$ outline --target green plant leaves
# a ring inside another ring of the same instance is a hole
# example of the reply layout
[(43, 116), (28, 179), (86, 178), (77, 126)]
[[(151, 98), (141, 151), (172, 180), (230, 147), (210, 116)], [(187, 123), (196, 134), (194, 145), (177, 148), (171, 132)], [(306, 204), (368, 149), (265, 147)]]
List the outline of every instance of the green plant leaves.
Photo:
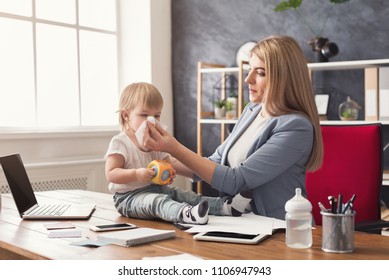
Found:
[[(274, 10), (277, 12), (284, 11), (291, 9), (298, 9), (301, 5), (303, 0), (290, 0), (288, 1), (283, 1), (278, 4), (275, 8)], [(344, 3), (349, 1), (351, 0), (328, 0), (332, 3), (335, 4), (339, 4)]]
[(224, 100), (216, 100), (214, 103), (216, 107), (221, 108), (225, 107), (226, 105), (226, 100), (222, 99)]
[[(299, 10), (304, 0), (284, 0), (277, 4), (274, 10), (276, 12), (280, 12), (289, 10), (293, 10), (296, 14), (298, 19), (304, 26), (308, 28), (311, 33), (316, 37), (321, 37), (326, 23), (331, 13), (331, 9), (328, 9), (328, 6), (333, 9), (335, 4), (340, 4), (345, 3), (351, 0), (328, 0), (330, 1), (324, 4), (325, 0), (316, 0), (316, 6), (314, 14), (313, 12), (299, 11)], [(327, 7), (324, 6), (327, 5)], [(314, 20), (308, 20), (313, 19)]]
[(288, 1), (283, 1), (278, 4), (275, 9), (276, 12), (288, 10), (294, 8), (292, 9), (297, 9), (301, 4), (303, 0), (290, 0)]

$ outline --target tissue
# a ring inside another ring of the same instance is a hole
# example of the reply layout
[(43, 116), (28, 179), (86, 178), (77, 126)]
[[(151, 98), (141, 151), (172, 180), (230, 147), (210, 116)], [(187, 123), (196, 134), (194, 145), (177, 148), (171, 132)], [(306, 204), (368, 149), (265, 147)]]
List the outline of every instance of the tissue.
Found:
[(146, 127), (148, 121), (155, 125), (157, 124), (158, 125), (165, 130), (167, 129), (167, 125), (164, 124), (160, 122), (153, 117), (152, 116), (148, 116), (146, 121), (144, 121), (135, 133), (137, 140), (141, 147), (144, 147), (143, 142), (144, 131)]

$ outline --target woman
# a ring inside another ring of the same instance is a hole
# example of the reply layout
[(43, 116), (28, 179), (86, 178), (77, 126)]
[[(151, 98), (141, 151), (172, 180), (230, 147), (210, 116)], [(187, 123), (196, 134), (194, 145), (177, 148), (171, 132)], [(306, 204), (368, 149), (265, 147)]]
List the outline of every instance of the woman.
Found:
[(320, 125), (307, 66), (305, 58), (301, 49), (295, 40), (286, 36), (271, 36), (258, 42), (252, 50), (249, 63), (250, 69), (245, 81), (248, 85), (250, 93), (250, 103), (246, 106), (232, 132), (225, 141), (218, 147), (213, 155), (208, 158), (201, 157), (184, 146), (160, 127), (149, 124), (143, 141), (147, 147), (154, 150), (168, 152), (214, 188), (229, 195), (251, 191), (252, 197), (251, 208), (255, 214), (283, 219), (286, 217), (284, 208), (286, 201), (293, 197), (297, 187), (301, 188), (304, 196), (306, 196), (305, 185), (306, 170), (311, 171), (318, 169), (321, 165), (323, 155)]

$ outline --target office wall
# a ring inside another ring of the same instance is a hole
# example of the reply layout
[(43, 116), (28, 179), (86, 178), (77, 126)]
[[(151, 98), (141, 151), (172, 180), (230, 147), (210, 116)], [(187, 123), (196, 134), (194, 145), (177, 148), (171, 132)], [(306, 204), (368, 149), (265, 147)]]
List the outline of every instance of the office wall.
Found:
[[(175, 134), (180, 141), (196, 152), (197, 61), (213, 62), (231, 66), (235, 65), (235, 53), (239, 46), (249, 40), (258, 40), (271, 34), (285, 34), (294, 37), (300, 44), (308, 60), (315, 61), (315, 56), (306, 42), (312, 37), (306, 28), (298, 22), (293, 12), (276, 13), (272, 10), (279, 1), (259, 0), (181, 0), (172, 2), (172, 25), (173, 79)], [(339, 54), (329, 60), (336, 61), (374, 59), (389, 58), (389, 36), (388, 32), (389, 20), (389, 1), (381, 0), (368, 1), (360, 0), (352, 0), (348, 3), (336, 5), (327, 23), (323, 36), (338, 44)], [(324, 72), (314, 75), (314, 87), (326, 91), (332, 91), (329, 112), (329, 119), (339, 119), (337, 113), (339, 104), (347, 99), (348, 95), (364, 107), (364, 87), (362, 70), (348, 71)], [(207, 141), (204, 150), (205, 154), (211, 153), (217, 145), (220, 138), (218, 126), (205, 126), (204, 137)], [(303, 1), (309, 10), (314, 10), (315, 1)], [(364, 114), (364, 109), (360, 113), (360, 119)]]

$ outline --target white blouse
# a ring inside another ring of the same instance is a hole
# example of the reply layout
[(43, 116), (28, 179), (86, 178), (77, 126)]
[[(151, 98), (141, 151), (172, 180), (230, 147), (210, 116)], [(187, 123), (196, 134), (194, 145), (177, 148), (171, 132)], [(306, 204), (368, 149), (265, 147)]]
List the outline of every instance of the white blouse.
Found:
[(228, 153), (228, 161), (229, 165), (233, 168), (237, 166), (247, 158), (247, 154), (249, 149), (252, 145), (254, 140), (258, 138), (257, 135), (261, 132), (263, 127), (265, 123), (270, 117), (263, 117), (260, 112), (252, 123), (248, 126), (244, 133), (239, 137), (235, 143), (230, 149)]

